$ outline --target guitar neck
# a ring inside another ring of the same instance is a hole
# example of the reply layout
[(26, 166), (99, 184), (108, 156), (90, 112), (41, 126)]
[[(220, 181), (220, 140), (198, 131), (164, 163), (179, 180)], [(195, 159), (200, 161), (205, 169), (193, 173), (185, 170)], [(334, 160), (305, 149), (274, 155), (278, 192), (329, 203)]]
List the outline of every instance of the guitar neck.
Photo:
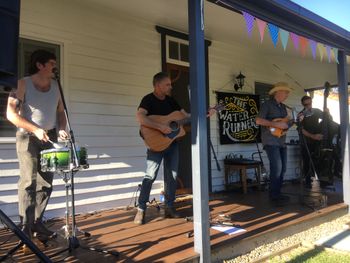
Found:
[(187, 124), (191, 122), (191, 118), (185, 118), (183, 119), (175, 121), (180, 125), (184, 125)]

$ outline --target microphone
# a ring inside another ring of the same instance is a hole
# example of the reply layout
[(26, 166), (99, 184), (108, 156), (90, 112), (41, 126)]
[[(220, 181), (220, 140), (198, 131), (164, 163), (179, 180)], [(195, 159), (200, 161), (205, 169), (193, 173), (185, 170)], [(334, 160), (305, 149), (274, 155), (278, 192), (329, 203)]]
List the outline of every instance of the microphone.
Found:
[(54, 77), (57, 81), (59, 78), (59, 73), (57, 68), (53, 68), (52, 71), (54, 75)]

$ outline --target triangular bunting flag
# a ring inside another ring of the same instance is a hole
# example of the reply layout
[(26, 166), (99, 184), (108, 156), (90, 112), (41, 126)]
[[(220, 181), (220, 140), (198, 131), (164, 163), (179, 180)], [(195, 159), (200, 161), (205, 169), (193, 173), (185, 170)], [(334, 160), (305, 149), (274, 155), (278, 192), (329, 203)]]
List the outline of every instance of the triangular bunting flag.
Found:
[(272, 24), (268, 23), (268, 26), (271, 38), (274, 45), (276, 47), (278, 41), (278, 37), (279, 29), (278, 27)]
[(306, 51), (308, 43), (308, 39), (304, 37), (300, 36), (300, 47), (302, 56), (305, 57), (306, 53)]
[(338, 57), (338, 48), (333, 48), (333, 51), (336, 63), (339, 64)]
[(317, 44), (317, 45), (320, 55), (320, 61), (323, 61), (324, 53), (324, 45), (320, 43)]
[(298, 52), (299, 48), (299, 36), (297, 34), (290, 32), (290, 36), (294, 45), (294, 47)]
[(331, 61), (331, 47), (327, 45), (326, 46), (326, 50), (329, 64)]
[(257, 18), (256, 19), (259, 31), (261, 43), (263, 42), (264, 36), (266, 25), (267, 23), (264, 21)]
[(280, 37), (284, 51), (286, 50), (287, 45), (289, 38), (289, 32), (283, 29), (280, 29)]
[(317, 42), (313, 40), (310, 39), (309, 42), (313, 58), (314, 58), (315, 60), (316, 56)]
[(242, 11), (243, 15), (244, 18), (246, 23), (248, 35), (250, 38), (252, 35), (252, 30), (254, 26), (254, 16), (253, 16), (246, 12)]

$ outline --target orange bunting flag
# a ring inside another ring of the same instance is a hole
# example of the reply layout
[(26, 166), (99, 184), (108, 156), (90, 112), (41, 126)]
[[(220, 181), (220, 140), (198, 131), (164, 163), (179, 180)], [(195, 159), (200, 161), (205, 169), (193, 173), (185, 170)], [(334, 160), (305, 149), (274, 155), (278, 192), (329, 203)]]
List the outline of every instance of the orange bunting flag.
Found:
[(307, 56), (306, 55), (306, 52), (308, 44), (308, 39), (304, 37), (300, 36), (299, 41), (300, 39), (300, 50), (303, 57)]

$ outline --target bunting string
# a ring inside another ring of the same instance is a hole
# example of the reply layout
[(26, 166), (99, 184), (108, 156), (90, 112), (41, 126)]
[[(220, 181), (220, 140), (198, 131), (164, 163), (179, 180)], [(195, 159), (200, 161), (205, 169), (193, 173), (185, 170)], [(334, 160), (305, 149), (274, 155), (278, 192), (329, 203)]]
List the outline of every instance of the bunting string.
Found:
[(315, 41), (288, 31), (281, 28), (271, 23), (267, 22), (255, 17), (247, 12), (242, 11), (243, 16), (246, 24), (247, 32), (249, 37), (252, 37), (252, 34), (254, 27), (255, 20), (257, 25), (261, 43), (263, 42), (265, 33), (265, 29), (268, 28), (269, 34), (273, 44), (276, 49), (278, 42), (279, 37), (284, 51), (285, 51), (287, 47), (289, 39), (290, 38), (296, 51), (301, 54), (302, 57), (305, 57), (307, 53), (309, 48), (310, 48), (313, 59), (316, 59), (318, 50), (321, 63), (325, 55), (327, 55), (328, 62), (331, 63), (332, 60), (339, 64), (338, 57), (338, 48), (332, 47)]

